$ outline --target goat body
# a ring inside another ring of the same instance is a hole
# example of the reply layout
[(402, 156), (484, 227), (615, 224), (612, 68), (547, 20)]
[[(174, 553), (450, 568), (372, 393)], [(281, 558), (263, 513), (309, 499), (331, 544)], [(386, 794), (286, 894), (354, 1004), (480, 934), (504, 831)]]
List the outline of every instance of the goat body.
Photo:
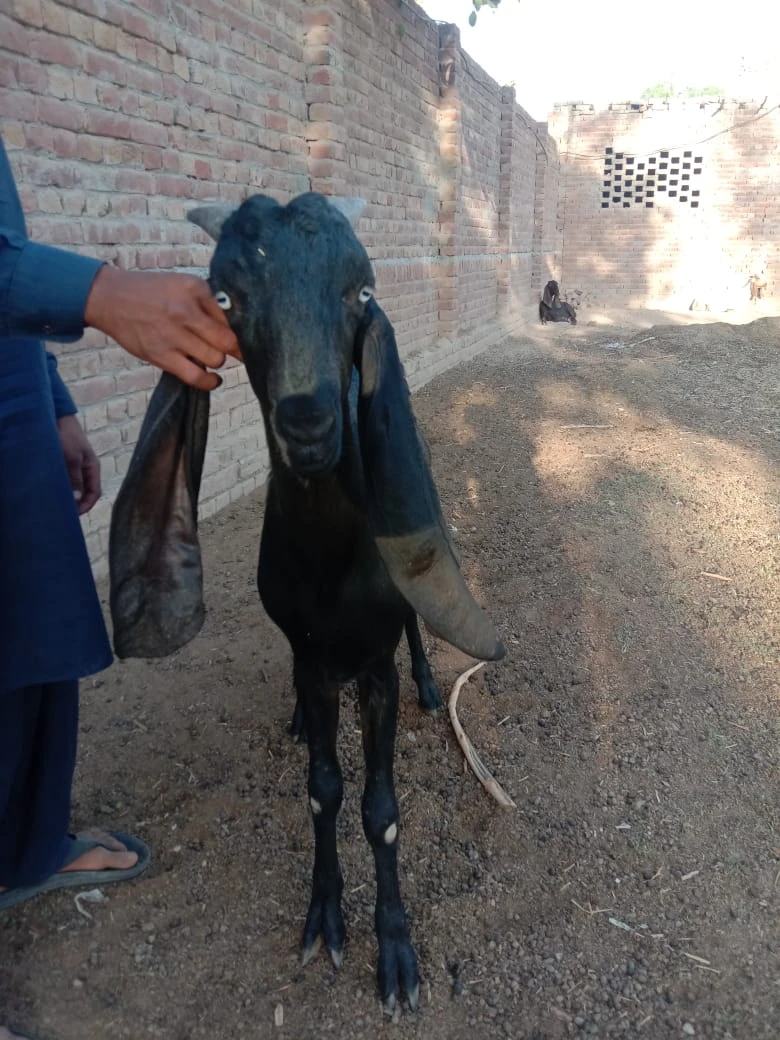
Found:
[(565, 321), (576, 325), (576, 313), (574, 309), (569, 303), (560, 300), (560, 291), (557, 281), (551, 279), (546, 285), (539, 303), (539, 315), (541, 323), (545, 324), (549, 321), (558, 322)]
[[(419, 999), (418, 968), (400, 893), (397, 869), (399, 814), (392, 781), (399, 685), (394, 655), (405, 628), (421, 705), (431, 711), (442, 705), (419, 638), (418, 613), (443, 637), (479, 659), (499, 659), (505, 652), (492, 626), (468, 593), (450, 545), (423, 443), (416, 426), (391, 324), (374, 301), (372, 266), (343, 213), (312, 192), (283, 207), (263, 195), (249, 199), (235, 211), (208, 206), (189, 215), (218, 241), (210, 271), (210, 283), (240, 342), (250, 380), (262, 408), (272, 467), (256, 579), (265, 610), (291, 643), (297, 704), (292, 729), (305, 732), (309, 750), (308, 792), (315, 837), (312, 893), (303, 936), (303, 962), (309, 962), (323, 937), (336, 967), (343, 960), (345, 929), (341, 908), (342, 881), (336, 846), (336, 822), (344, 787), (336, 750), (340, 684), (357, 680), (366, 771), (361, 820), (375, 860), (377, 886), (375, 924), (379, 950), (377, 981), (386, 1010), (392, 1012), (402, 990), (414, 1009)], [(117, 546), (131, 538), (146, 544), (160, 539), (144, 525), (142, 503), (160, 491), (143, 483), (144, 466), (138, 465), (114, 522)], [(138, 586), (138, 564), (130, 575), (111, 572), (115, 633), (138, 628), (139, 595), (123, 609), (121, 589)], [(158, 613), (165, 610), (166, 570), (162, 589), (144, 572), (141, 586)], [(180, 535), (173, 520), (164, 527), (164, 540)], [(151, 555), (152, 560), (170, 560), (171, 551)]]

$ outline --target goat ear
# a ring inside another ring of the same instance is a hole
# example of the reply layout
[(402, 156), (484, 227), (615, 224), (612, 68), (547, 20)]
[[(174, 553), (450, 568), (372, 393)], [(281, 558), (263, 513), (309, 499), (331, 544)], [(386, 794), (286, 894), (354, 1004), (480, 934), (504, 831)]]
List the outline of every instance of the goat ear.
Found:
[(465, 652), (481, 660), (498, 660), (506, 652), (491, 622), (470, 595), (445, 533), (437, 491), (426, 458), (426, 452), (412, 412), (409, 391), (397, 349), (392, 326), (375, 301), (368, 304), (368, 322), (360, 332), (355, 357), (360, 371), (360, 394), (358, 404), (358, 426), (366, 489), (369, 523), (381, 556), (396, 587), (414, 609), (438, 635)]
[(164, 372), (151, 398), (132, 458), (112, 511), (109, 546), (110, 604), (114, 633), (114, 646), (117, 657), (163, 657), (174, 652), (199, 633), (205, 614), (202, 587), (202, 565), (197, 529), (197, 504), (208, 430), (209, 394), (187, 386), (173, 376)]
[(356, 197), (327, 196), (327, 201), (336, 208), (349, 220), (351, 225), (355, 227), (367, 205), (366, 200)]
[(196, 208), (187, 213), (187, 219), (198, 226), (208, 234), (213, 240), (218, 241), (225, 221), (234, 213), (237, 207), (226, 204), (215, 204)]

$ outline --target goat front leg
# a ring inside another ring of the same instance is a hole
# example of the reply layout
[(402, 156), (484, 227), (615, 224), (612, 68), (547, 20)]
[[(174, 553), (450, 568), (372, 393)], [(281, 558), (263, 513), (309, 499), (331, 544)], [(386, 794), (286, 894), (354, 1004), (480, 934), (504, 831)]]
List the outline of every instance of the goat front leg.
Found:
[(398, 704), (398, 677), (393, 658), (389, 657), (378, 667), (360, 678), (358, 684), (363, 742), (366, 765), (366, 783), (362, 803), (363, 827), (374, 854), (377, 886), (375, 917), (375, 926), (379, 950), (377, 975), (380, 994), (386, 1013), (393, 1014), (398, 1000), (399, 985), (405, 992), (411, 1009), (416, 1010), (419, 999), (419, 980), (416, 954), (411, 944), (406, 916), (400, 893), (397, 865), (399, 817), (393, 782), (393, 763)]
[(342, 802), (343, 784), (336, 748), (339, 708), (338, 687), (328, 683), (318, 671), (296, 661), (294, 669), (296, 691), (305, 724), (309, 753), (308, 792), (315, 837), (315, 854), (312, 882), (312, 894), (303, 934), (302, 965), (306, 965), (316, 954), (323, 938), (336, 969), (342, 966), (344, 954), (345, 928), (341, 908), (343, 881), (337, 853), (336, 820)]
[(423, 647), (416, 612), (410, 611), (406, 618), (405, 629), (411, 659), (412, 675), (418, 690), (418, 703), (421, 710), (435, 717), (438, 712), (443, 706), (441, 695), (433, 676)]

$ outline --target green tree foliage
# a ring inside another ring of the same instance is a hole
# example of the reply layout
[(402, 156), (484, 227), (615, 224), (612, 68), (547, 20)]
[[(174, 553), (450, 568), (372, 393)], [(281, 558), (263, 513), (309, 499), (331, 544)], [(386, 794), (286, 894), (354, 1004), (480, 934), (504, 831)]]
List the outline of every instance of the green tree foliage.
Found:
[(718, 86), (712, 86), (677, 88), (670, 82), (658, 82), (652, 86), (645, 89), (641, 95), (641, 100), (677, 98), (689, 98), (705, 96), (711, 96), (724, 97), (724, 90)]
[(477, 14), (482, 7), (489, 7), (495, 10), (500, 4), (502, 0), (472, 0), (472, 2), (474, 9), (469, 16), (469, 23), (472, 27), (476, 24)]

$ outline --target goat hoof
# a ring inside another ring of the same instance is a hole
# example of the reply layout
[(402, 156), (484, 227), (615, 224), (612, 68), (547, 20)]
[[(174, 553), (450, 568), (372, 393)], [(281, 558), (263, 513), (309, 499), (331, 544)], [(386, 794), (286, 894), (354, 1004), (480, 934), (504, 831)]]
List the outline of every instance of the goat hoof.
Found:
[(440, 692), (435, 682), (432, 679), (429, 683), (421, 684), (418, 688), (418, 704), (421, 711), (435, 718), (444, 706)]
[(310, 944), (304, 946), (301, 957), (301, 966), (306, 967), (309, 963), (318, 953), (322, 945), (322, 937), (318, 934)]
[(419, 1003), (419, 978), (416, 954), (408, 939), (380, 941), (380, 950), (378, 970), (378, 980), (384, 1013), (395, 1019), (398, 1013), (398, 987), (405, 993), (409, 1009), (413, 1012), (417, 1010)]
[(346, 932), (338, 898), (314, 897), (310, 906), (304, 931), (302, 958), (302, 966), (305, 967), (319, 951), (324, 940), (334, 966), (338, 970), (343, 966), (345, 938)]
[(383, 1015), (394, 1022), (398, 1021), (400, 1017), (400, 1007), (397, 1002), (395, 994), (393, 992), (387, 999), (383, 1001), (382, 1005)]

